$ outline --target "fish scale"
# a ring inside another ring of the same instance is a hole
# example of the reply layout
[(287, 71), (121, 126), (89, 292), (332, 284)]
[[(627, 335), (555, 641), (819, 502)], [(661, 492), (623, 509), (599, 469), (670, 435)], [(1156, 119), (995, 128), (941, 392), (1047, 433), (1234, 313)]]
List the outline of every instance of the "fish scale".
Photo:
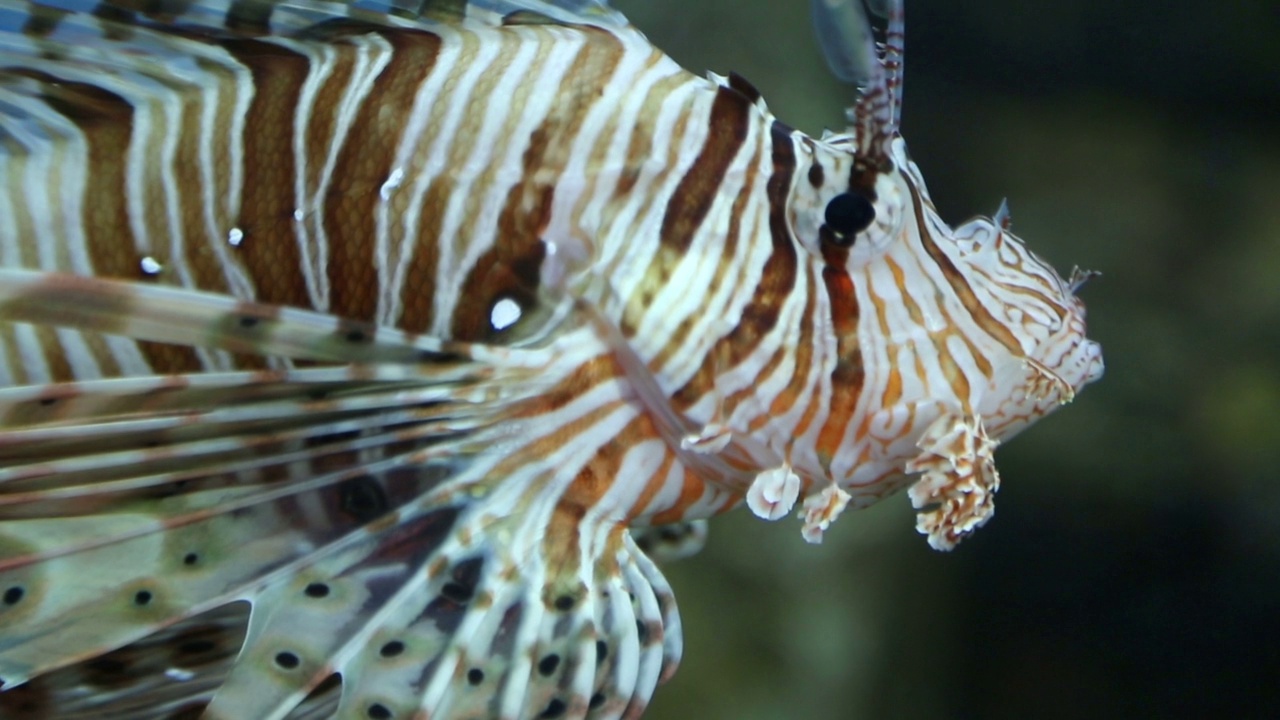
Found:
[(16, 718), (638, 718), (684, 651), (674, 594), (654, 561), (697, 552), (708, 518), (743, 504), (767, 521), (797, 514), (805, 540), (818, 543), (839, 515), (905, 488), (931, 545), (946, 550), (990, 519), (999, 479), (993, 449), (1102, 375), (1100, 348), (1086, 338), (1079, 274), (1064, 280), (1009, 232), (1006, 211), (952, 228), (939, 219), (901, 138), (902, 4), (814, 0), (819, 40), (837, 76), (858, 86), (847, 129), (814, 139), (780, 122), (745, 78), (688, 74), (600, 0), (60, 2), (0, 1), (0, 603), (0, 712)]

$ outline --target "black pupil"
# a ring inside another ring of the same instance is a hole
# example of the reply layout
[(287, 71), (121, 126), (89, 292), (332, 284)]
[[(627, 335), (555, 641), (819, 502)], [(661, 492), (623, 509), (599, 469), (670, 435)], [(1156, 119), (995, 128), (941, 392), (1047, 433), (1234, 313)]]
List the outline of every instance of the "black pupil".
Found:
[(853, 236), (869, 227), (875, 217), (875, 208), (865, 196), (855, 193), (844, 193), (831, 198), (825, 210), (825, 223), (832, 232), (850, 242)]

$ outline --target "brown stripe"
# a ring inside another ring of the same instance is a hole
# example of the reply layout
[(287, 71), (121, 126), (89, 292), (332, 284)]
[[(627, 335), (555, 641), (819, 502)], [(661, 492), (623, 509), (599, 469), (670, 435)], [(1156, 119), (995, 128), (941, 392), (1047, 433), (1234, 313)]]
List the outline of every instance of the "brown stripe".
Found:
[(419, 210), (419, 225), (409, 238), (399, 238), (399, 229), (393, 229), (392, 242), (412, 242), (411, 246), (401, 251), (413, 253), (406, 270), (401, 295), (403, 308), (398, 326), (409, 333), (423, 333), (431, 327), (435, 316), (434, 298), (439, 260), (439, 239), (442, 220), (452, 188), (452, 182), (442, 178), (434, 182), (423, 197)]
[(836, 335), (836, 364), (831, 374), (831, 393), (828, 416), (816, 444), (816, 449), (824, 465), (829, 462), (841, 443), (848, 425), (852, 421), (865, 380), (865, 369), (857, 335), (860, 311), (852, 279), (842, 264), (823, 267), (823, 279), (829, 299), (832, 324)]
[[(713, 269), (709, 284), (701, 296), (705, 298), (714, 298), (726, 280), (734, 261), (740, 238), (744, 216), (749, 201), (759, 190), (759, 157), (763, 143), (756, 145), (753, 157), (746, 167), (746, 175), (743, 186), (734, 200), (730, 213), (728, 231), (724, 237), (719, 256), (719, 261)], [(666, 363), (670, 358), (685, 342), (694, 326), (705, 319), (697, 313), (683, 317), (668, 342), (661, 351), (651, 362), (655, 367)]]
[[(673, 452), (667, 447), (664, 452), (662, 461), (653, 473), (647, 478), (643, 489), (633, 502), (627, 516), (628, 521), (647, 513), (649, 507), (659, 492), (665, 485), (665, 481), (671, 470), (676, 458)], [(661, 511), (660, 507), (657, 511)]]
[[(563, 76), (550, 112), (528, 138), (519, 179), (509, 188), (499, 218), (495, 243), (468, 271), (451, 324), (451, 337), (469, 341), (496, 341), (520, 337), (519, 325), (494, 331), (490, 321), (490, 310), (499, 299), (509, 299), (520, 305), (523, 318), (535, 308), (545, 250), (542, 235), (550, 221), (555, 188), (569, 160), (574, 143), (598, 93), (584, 93), (583, 87), (603, 86), (613, 75), (624, 51), (612, 34), (592, 31)], [(513, 98), (498, 98), (510, 126), (525, 110), (529, 91), (521, 90)], [(477, 180), (477, 187), (490, 187), (499, 180), (490, 171)], [(545, 61), (546, 44), (527, 72), (531, 77)], [(484, 192), (476, 192), (468, 205), (478, 207)]]
[(761, 92), (751, 83), (747, 79), (735, 72), (730, 72), (728, 79), (728, 83), (729, 87), (741, 94), (752, 103), (758, 102), (761, 98)]
[(708, 137), (698, 157), (679, 184), (668, 205), (661, 229), (661, 241), (666, 248), (678, 255), (683, 255), (688, 249), (695, 234), (720, 192), (725, 173), (747, 138), (752, 107), (751, 101), (733, 88), (719, 87), (713, 102), (708, 123)]
[(792, 182), (796, 167), (796, 160), (790, 128), (776, 122), (772, 126), (773, 172), (765, 188), (770, 208), (769, 223), (772, 252), (765, 265), (755, 298), (743, 311), (739, 325), (726, 339), (731, 349), (730, 362), (736, 364), (746, 357), (777, 322), (778, 311), (795, 286), (797, 271), (797, 256), (787, 217)]
[(1023, 349), (1015, 336), (983, 306), (971, 289), (962, 273), (957, 269), (952, 261), (932, 240), (926, 230), (927, 226), (922, 210), (922, 200), (916, 188), (908, 182), (912, 197), (921, 244), (932, 259), (976, 324), (1016, 356), (1022, 356)]
[(769, 203), (769, 223), (772, 252), (766, 262), (753, 299), (743, 310), (738, 325), (716, 343), (709, 355), (714, 361), (705, 363), (688, 383), (674, 394), (672, 400), (678, 408), (688, 407), (710, 388), (716, 372), (732, 367), (748, 356), (777, 322), (778, 311), (794, 288), (797, 271), (797, 254), (787, 220), (787, 208), (796, 161), (790, 128), (775, 121), (771, 129), (773, 172), (766, 185), (766, 193)]
[[(31, 76), (43, 82), (44, 99), (52, 108), (76, 124), (84, 133), (87, 143), (88, 165), (86, 175), (95, 179), (85, 186), (83, 200), (83, 223), (91, 266), (96, 276), (135, 280), (139, 278), (141, 258), (135, 249), (130, 226), (125, 188), (126, 159), (131, 140), (133, 107), (121, 97), (92, 85), (65, 81), (40, 73), (13, 71)], [(139, 350), (156, 372), (177, 372), (197, 370), (202, 366), (192, 349), (140, 341)], [(60, 344), (51, 330), (41, 331), (42, 344), (55, 380), (71, 380), (71, 372)], [(158, 185), (143, 189), (148, 193), (162, 192)]]
[(122, 370), (105, 338), (97, 333), (87, 332), (81, 334), (87, 347), (102, 373), (103, 377), (116, 377), (122, 375)]
[[(674, 90), (683, 86), (689, 81), (686, 75), (675, 73), (655, 82), (650, 88), (637, 113), (629, 138), (625, 161), (614, 191), (615, 197), (622, 198), (629, 196), (653, 154), (653, 129), (663, 109), (665, 100)], [(687, 121), (687, 113), (682, 113), (671, 133), (672, 141), (684, 136), (684, 125)], [(655, 52), (648, 60), (648, 66), (665, 57)]]
[(806, 293), (805, 305), (800, 318), (800, 332), (793, 345), (785, 344), (781, 351), (793, 353), (793, 368), (787, 385), (774, 399), (771, 405), (769, 414), (776, 417), (786, 413), (798, 404), (805, 403), (806, 407), (804, 415), (796, 428), (796, 434), (801, 433), (810, 421), (818, 405), (812, 398), (804, 395), (804, 390), (812, 372), (817, 370), (814, 359), (815, 341), (815, 329), (822, 324), (815, 311), (816, 280), (811, 266), (805, 265), (806, 283), (811, 291)]
[[(212, 101), (215, 111), (208, 148), (201, 147), (204, 100), (183, 103), (178, 126), (169, 131), (178, 133), (172, 169), (174, 174), (184, 259), (195, 287), (211, 292), (224, 293), (229, 291), (225, 269), (219, 257), (209, 246), (216, 244), (227, 245), (227, 236), (212, 236), (206, 220), (206, 214), (213, 216), (216, 228), (225, 228), (228, 219), (224, 203), (226, 178), (229, 174), (225, 160), (228, 156), (227, 133), (217, 122), (225, 115), (217, 109), (233, 106), (235, 89), (233, 80), (227, 71), (207, 63), (202, 69), (214, 76), (217, 90)], [(205, 168), (202, 150), (207, 151), (211, 167)], [(214, 207), (206, 209), (205, 196), (212, 198)], [(205, 187), (206, 170), (213, 187)]]
[(997, 245), (1000, 250), (999, 259), (1001, 264), (1013, 272), (1025, 277), (1029, 276), (1035, 282), (1045, 288), (1046, 292), (1041, 292), (1031, 287), (1023, 287), (1001, 282), (985, 270), (975, 267), (973, 271), (980, 284), (999, 285), (1002, 291), (1029, 298), (1035, 303), (1045, 306), (1046, 310), (1056, 316), (1061, 324), (1069, 321), (1069, 311), (1053, 298), (1058, 289), (1046, 277), (1034, 270), (1026, 270), (1019, 255), (1018, 262), (1011, 263), (1004, 257), (1005, 253), (1002, 247)]
[(151, 368), (158, 373), (181, 373), (196, 372), (203, 369), (203, 365), (194, 349), (188, 346), (165, 344), (148, 341), (139, 341), (138, 346)]
[[(332, 294), (330, 312), (364, 321), (374, 321), (380, 289), (377, 267), (375, 217), (382, 200), (381, 187), (392, 174), (395, 156), (418, 90), (435, 65), (441, 43), (440, 37), (426, 32), (389, 30), (379, 33), (393, 47), (392, 56), (371, 87), (349, 129), (335, 163), (324, 205), (324, 222), (330, 245), (328, 271)], [(329, 81), (334, 93), (317, 99), (317, 124), (307, 132), (316, 139), (312, 163), (318, 166), (331, 139), (341, 89), (336, 80)], [(406, 250), (398, 219), (404, 210), (405, 193), (392, 194), (391, 241), (401, 253)], [(343, 51), (355, 51), (352, 47), (338, 46)]]
[[(939, 306), (937, 311), (945, 317), (948, 330), (927, 332), (928, 336), (934, 348), (934, 355), (937, 359), (939, 366), (956, 396), (964, 403), (969, 396), (969, 383), (957, 364), (947, 343), (948, 338), (953, 334), (961, 335), (954, 328), (956, 327), (945, 307)], [(912, 323), (921, 328), (926, 327), (924, 313), (909, 291), (904, 270), (891, 259), (886, 258), (886, 263), (894, 279), (895, 285), (900, 288), (903, 304), (909, 315)]]
[(15, 325), (9, 322), (5, 322), (0, 325), (0, 350), (3, 354), (3, 362), (11, 369), (13, 385), (31, 384), (29, 370), (22, 358), (21, 347)]
[(244, 234), (244, 240), (238, 249), (239, 257), (256, 285), (257, 299), (264, 302), (312, 309), (304, 278), (294, 225), (295, 196), (294, 115), (309, 68), (308, 58), (277, 45), (254, 40), (229, 39), (222, 42), (225, 49), (250, 70), (254, 81), (255, 93), (245, 119), (244, 138), (244, 174), (241, 213), (236, 225)]
[(57, 334), (55, 328), (48, 326), (37, 326), (35, 330), (42, 353), (45, 359), (51, 382), (66, 382), (76, 379), (67, 358), (67, 352)]
[[(342, 163), (344, 151), (350, 151), (349, 142), (354, 137), (359, 141), (358, 124), (353, 125), (347, 137), (336, 137), (334, 133), (344, 97), (351, 90), (359, 49), (347, 38), (334, 38), (325, 41), (324, 45), (332, 52), (328, 74), (315, 92), (307, 109), (301, 140), (305, 163), (301, 182), (307, 198), (313, 197), (327, 178), (323, 175), (325, 162), (337, 144), (343, 144), (335, 161)], [(339, 170), (348, 168), (335, 167), (330, 178), (336, 181), (349, 179)], [(369, 102), (365, 99), (357, 116), (365, 114)], [(363, 149), (374, 150), (372, 142), (366, 149), (357, 143), (356, 153)], [(381, 51), (366, 48), (370, 56), (375, 56)], [(385, 72), (374, 83), (386, 78)], [(304, 108), (298, 108), (295, 113), (304, 113)], [(317, 224), (328, 218), (317, 218)], [(330, 194), (336, 194), (336, 187)]]
[[(642, 173), (651, 177), (648, 192), (642, 192), (634, 217), (650, 217), (655, 205), (662, 202), (654, 188), (664, 184), (665, 177), (674, 174), (682, 146), (692, 124), (691, 114), (686, 108), (677, 113), (674, 124), (667, 133), (666, 155), (660, 158), (654, 156), (653, 139), (655, 124), (666, 101), (673, 91), (689, 82), (687, 76), (677, 73), (656, 83), (646, 97), (637, 118), (630, 139), (627, 154), (627, 166), (621, 174), (615, 195), (620, 203), (631, 202), (621, 194), (631, 193)], [(620, 331), (628, 338), (633, 336), (655, 298), (665, 285), (670, 267), (680, 260), (679, 254), (667, 253), (660, 246), (642, 280), (633, 291), (619, 324)], [(645, 169), (655, 165), (662, 168), (656, 171)]]
[(125, 161), (132, 133), (133, 108), (126, 100), (110, 92), (88, 84), (69, 82), (41, 73), (13, 70), (13, 73), (31, 76), (43, 83), (44, 100), (55, 110), (76, 124), (86, 137), (88, 162), (85, 175), (94, 180), (85, 184), (83, 202), (85, 240), (94, 274), (100, 277), (117, 277), (132, 280), (137, 279), (140, 258), (135, 250), (124, 190), (126, 186)]

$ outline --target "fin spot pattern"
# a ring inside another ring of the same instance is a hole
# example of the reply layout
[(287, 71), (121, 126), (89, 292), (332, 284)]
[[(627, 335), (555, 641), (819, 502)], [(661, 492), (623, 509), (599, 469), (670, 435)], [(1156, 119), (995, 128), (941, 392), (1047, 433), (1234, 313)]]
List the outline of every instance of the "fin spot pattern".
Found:
[(361, 523), (366, 523), (383, 515), (388, 507), (387, 497), (380, 485), (371, 477), (366, 475), (354, 478), (343, 483), (339, 489), (340, 506), (342, 511)]
[(424, 612), (424, 616), (435, 623), (438, 630), (445, 634), (452, 634), (458, 627), (465, 613), (465, 607), (443, 596), (440, 596), (431, 601), (427, 606)]
[(326, 583), (314, 582), (307, 585), (303, 592), (310, 598), (318, 599), (327, 597), (330, 593), (330, 587)]
[(300, 659), (295, 653), (284, 651), (276, 654), (274, 660), (277, 666), (283, 669), (288, 670), (296, 669), (301, 663)]
[(379, 703), (374, 703), (367, 708), (366, 715), (373, 720), (389, 720), (394, 716), (389, 708)]
[(441, 591), (443, 597), (455, 603), (464, 604), (472, 599), (471, 589), (456, 582), (445, 583)]
[(25, 594), (25, 589), (21, 586), (12, 586), (5, 590), (1, 599), (5, 605), (12, 606), (21, 601)]
[(469, 602), (474, 595), (483, 564), (483, 559), (477, 557), (460, 562), (452, 570), (451, 574), (452, 582), (446, 584), (442, 589), (442, 595), (456, 602), (463, 603)]
[(183, 560), (183, 564), (187, 566), (192, 566), (196, 565), (199, 561), (199, 555), (194, 552), (189, 552), (184, 556)]
[(557, 598), (554, 603), (555, 609), (562, 612), (566, 612), (572, 610), (576, 603), (574, 597), (567, 595), (562, 595)]
[(379, 653), (381, 657), (388, 658), (395, 657), (403, 653), (405, 649), (405, 644), (397, 639), (386, 643), (380, 648)]
[(140, 607), (150, 604), (153, 598), (153, 594), (147, 590), (138, 590), (134, 596), (134, 604)]
[(557, 654), (549, 654), (541, 659), (538, 664), (538, 672), (544, 676), (551, 676), (559, 666), (561, 657)]
[(596, 692), (590, 698), (588, 706), (590, 710), (595, 710), (600, 708), (605, 702), (605, 697), (601, 692)]
[(483, 671), (478, 668), (471, 668), (467, 674), (467, 681), (473, 686), (478, 686), (484, 681), (485, 675)]
[(567, 709), (567, 704), (562, 700), (558, 698), (551, 700), (547, 707), (538, 718), (544, 718), (549, 719), (562, 717)]

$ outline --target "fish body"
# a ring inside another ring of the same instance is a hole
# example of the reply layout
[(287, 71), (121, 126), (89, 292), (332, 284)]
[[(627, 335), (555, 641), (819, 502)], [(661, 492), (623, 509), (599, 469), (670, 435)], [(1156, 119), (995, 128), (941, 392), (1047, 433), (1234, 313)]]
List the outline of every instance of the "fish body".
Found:
[(997, 482), (993, 446), (1070, 398), (1102, 370), (1074, 289), (995, 220), (979, 218), (953, 230), (940, 220), (898, 133), (902, 8), (890, 2), (887, 43), (841, 47), (863, 89), (846, 132), (813, 139), (781, 123), (742, 77), (693, 76), (655, 48), (617, 13), (599, 2), (237, 3), (37, 5), (0, 0), (0, 679), (0, 706), (26, 717), (636, 717), (681, 657), (680, 622), (669, 586), (630, 530), (696, 522), (742, 504), (772, 520), (799, 508), (806, 539), (816, 541), (846, 506), (862, 507), (909, 485), (930, 544), (946, 549), (989, 517)]

